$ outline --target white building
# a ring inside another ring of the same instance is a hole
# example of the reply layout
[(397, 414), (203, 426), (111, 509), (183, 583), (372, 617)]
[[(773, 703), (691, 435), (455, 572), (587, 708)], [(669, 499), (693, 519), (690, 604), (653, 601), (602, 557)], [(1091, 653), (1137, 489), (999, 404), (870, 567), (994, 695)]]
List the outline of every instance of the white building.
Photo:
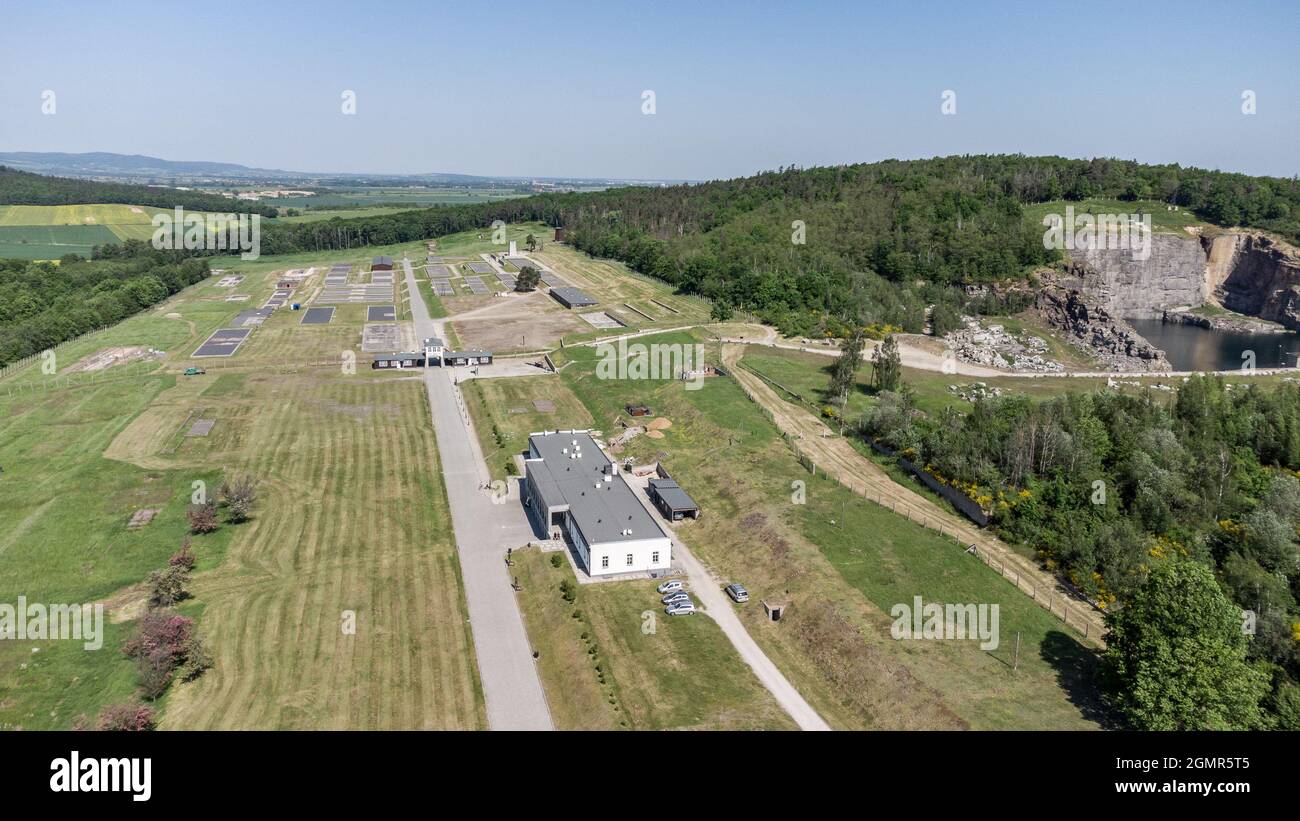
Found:
[(595, 576), (669, 569), (671, 562), (671, 540), (617, 469), (617, 465), (605, 455), (586, 430), (533, 433), (530, 437), (523, 494), (523, 501), (534, 524), (547, 534), (563, 533), (574, 547), (588, 574)]

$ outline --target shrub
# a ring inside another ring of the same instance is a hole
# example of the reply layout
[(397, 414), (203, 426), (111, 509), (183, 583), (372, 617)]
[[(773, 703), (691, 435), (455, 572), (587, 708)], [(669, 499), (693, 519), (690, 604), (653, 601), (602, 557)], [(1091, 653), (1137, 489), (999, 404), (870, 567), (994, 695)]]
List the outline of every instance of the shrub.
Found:
[(564, 579), (559, 586), (563, 599), (567, 602), (573, 603), (576, 598), (576, 588), (572, 581), (568, 579)]
[(219, 528), (215, 505), (210, 502), (202, 505), (191, 505), (187, 512), (187, 516), (190, 532), (194, 534), (204, 534), (212, 532)]
[(182, 681), (190, 681), (199, 677), (203, 672), (212, 667), (213, 661), (211, 653), (198, 634), (192, 636), (185, 650), (185, 660), (179, 668), (178, 673)]
[(516, 476), (520, 474), (513, 458), (509, 458), (505, 464), (505, 470), (508, 476)]
[(136, 702), (107, 706), (100, 713), (97, 724), (97, 729), (103, 731), (144, 731), (153, 730), (155, 726), (153, 708)]
[(151, 572), (148, 578), (149, 597), (148, 604), (150, 608), (164, 608), (169, 607), (188, 597), (185, 587), (188, 577), (188, 570), (182, 565), (170, 565), (166, 570)]
[(246, 521), (251, 513), (254, 504), (256, 500), (256, 482), (248, 476), (236, 476), (236, 477), (224, 479), (218, 492), (227, 511), (227, 519), (230, 523), (237, 524)]
[(196, 560), (191, 548), (191, 542), (188, 536), (182, 542), (181, 549), (169, 559), (169, 566), (174, 568), (179, 567), (188, 572), (194, 568)]
[(561, 568), (563, 564), (563, 557), (558, 553), (556, 553), (551, 556), (550, 563), (553, 568)]

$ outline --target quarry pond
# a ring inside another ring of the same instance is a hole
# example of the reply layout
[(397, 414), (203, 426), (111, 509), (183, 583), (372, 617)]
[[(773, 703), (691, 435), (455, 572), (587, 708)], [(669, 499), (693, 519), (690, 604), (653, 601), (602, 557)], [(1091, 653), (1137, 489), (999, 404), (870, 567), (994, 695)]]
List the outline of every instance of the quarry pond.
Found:
[(1300, 335), (1293, 333), (1248, 333), (1223, 331), (1185, 324), (1167, 323), (1160, 319), (1132, 319), (1129, 323), (1154, 346), (1165, 351), (1169, 362), (1175, 371), (1211, 371), (1240, 369), (1245, 361), (1242, 356), (1248, 351), (1254, 351), (1256, 368), (1295, 367), (1300, 350)]

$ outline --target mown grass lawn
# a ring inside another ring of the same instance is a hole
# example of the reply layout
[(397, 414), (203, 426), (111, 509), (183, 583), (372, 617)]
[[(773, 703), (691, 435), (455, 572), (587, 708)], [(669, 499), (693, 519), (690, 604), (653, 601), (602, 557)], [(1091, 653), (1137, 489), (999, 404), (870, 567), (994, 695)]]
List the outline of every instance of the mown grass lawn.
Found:
[(537, 661), (557, 729), (794, 729), (798, 728), (736, 654), (716, 623), (706, 616), (672, 617), (665, 615), (652, 580), (578, 585), (574, 603), (564, 600), (559, 584), (574, 577), (567, 559), (554, 567), (552, 555), (529, 549), (515, 554), (513, 572), (523, 588), (518, 597), (533, 648), (540, 654)]

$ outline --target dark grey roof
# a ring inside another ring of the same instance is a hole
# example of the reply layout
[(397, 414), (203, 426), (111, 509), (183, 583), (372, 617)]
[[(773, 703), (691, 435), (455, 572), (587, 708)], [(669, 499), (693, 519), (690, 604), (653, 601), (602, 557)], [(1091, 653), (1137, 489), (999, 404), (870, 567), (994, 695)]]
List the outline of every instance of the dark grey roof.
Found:
[(372, 259), (372, 264), (393, 264), (393, 258), (385, 256), (377, 256)]
[(530, 435), (530, 449), (541, 458), (526, 461), (528, 473), (549, 507), (568, 506), (569, 513), (589, 544), (666, 538), (666, 534), (636, 497), (635, 493), (618, 472), (617, 467), (600, 449), (588, 433), (579, 430)]
[(673, 479), (656, 478), (650, 480), (649, 485), (653, 487), (660, 498), (673, 510), (697, 510), (698, 506)]
[(478, 358), (491, 357), (493, 353), (485, 351), (458, 351), (454, 352), (446, 352), (443, 354), (444, 358), (454, 358), (471, 357)]
[(560, 299), (565, 303), (571, 306), (579, 306), (594, 305), (598, 302), (578, 288), (570, 287), (555, 287), (550, 290), (551, 295)]

